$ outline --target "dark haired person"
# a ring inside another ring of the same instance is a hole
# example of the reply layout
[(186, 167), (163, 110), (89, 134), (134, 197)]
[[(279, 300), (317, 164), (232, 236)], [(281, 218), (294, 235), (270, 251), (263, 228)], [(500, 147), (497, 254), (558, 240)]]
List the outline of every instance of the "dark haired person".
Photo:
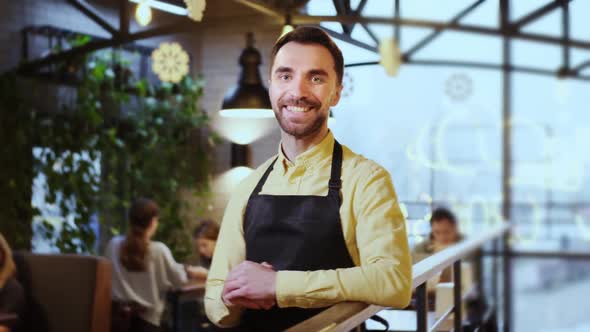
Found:
[[(431, 231), (428, 239), (425, 240), (414, 247), (412, 251), (412, 256), (414, 263), (419, 261), (462, 240), (463, 236), (459, 233), (456, 216), (451, 211), (445, 208), (436, 208), (432, 213), (430, 220)], [(451, 281), (451, 267), (443, 271), (440, 280), (444, 282)]]
[(322, 29), (311, 27), (301, 27), (279, 38), (272, 51), (269, 95), (281, 132), (281, 140), (277, 155), (264, 163), (240, 184), (228, 203), (208, 278), (205, 300), (208, 317), (216, 324), (223, 327), (237, 326), (250, 331), (281, 331), (306, 319), (339, 302), (356, 301), (400, 308), (407, 306), (411, 295), (411, 260), (404, 221), (390, 176), (383, 167), (339, 144), (326, 125), (330, 108), (338, 104), (342, 90), (343, 56), (337, 46)]
[[(18, 315), (17, 319), (21, 319), (24, 312), (25, 302), (25, 293), (20, 283), (15, 278), (15, 265), (12, 256), (12, 252), (7, 242), (0, 232), (0, 314)], [(10, 325), (3, 325), (0, 321), (0, 332), (7, 332), (17, 330), (19, 321), (12, 321)]]
[(445, 208), (436, 208), (432, 213), (430, 220), (431, 231), (429, 235), (429, 238), (415, 246), (413, 252), (415, 262), (462, 240), (463, 236), (458, 232), (457, 220), (454, 214), (449, 210)]
[(201, 267), (185, 266), (176, 262), (167, 246), (161, 242), (151, 241), (157, 229), (159, 210), (158, 205), (150, 199), (140, 198), (133, 202), (130, 208), (128, 217), (129, 221), (127, 235), (112, 238), (106, 249), (106, 256), (112, 261), (113, 267), (112, 285), (113, 299), (115, 306), (131, 304), (137, 309), (136, 314), (132, 315), (130, 323), (130, 331), (136, 332), (159, 331), (160, 320), (166, 303), (166, 292), (182, 286), (190, 279), (204, 279), (207, 271)]
[(207, 219), (200, 222), (193, 232), (193, 243), (195, 251), (199, 256), (199, 261), (200, 265), (208, 269), (210, 266), (219, 234), (219, 225), (212, 220)]

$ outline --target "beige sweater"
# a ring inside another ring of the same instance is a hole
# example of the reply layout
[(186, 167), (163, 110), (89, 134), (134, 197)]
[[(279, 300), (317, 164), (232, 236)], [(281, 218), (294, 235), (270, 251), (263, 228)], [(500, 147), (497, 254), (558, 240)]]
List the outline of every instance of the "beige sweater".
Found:
[(187, 282), (187, 276), (183, 265), (176, 262), (167, 246), (160, 242), (150, 242), (147, 258), (147, 267), (146, 271), (140, 272), (131, 272), (122, 266), (118, 255), (121, 245), (124, 241), (124, 237), (120, 236), (112, 239), (109, 243), (105, 253), (106, 257), (110, 259), (113, 265), (112, 282), (112, 290), (113, 300), (120, 301), (133, 301), (147, 308), (146, 312), (141, 317), (145, 320), (159, 327), (162, 314), (164, 310), (166, 302), (166, 293), (171, 290), (179, 288)]

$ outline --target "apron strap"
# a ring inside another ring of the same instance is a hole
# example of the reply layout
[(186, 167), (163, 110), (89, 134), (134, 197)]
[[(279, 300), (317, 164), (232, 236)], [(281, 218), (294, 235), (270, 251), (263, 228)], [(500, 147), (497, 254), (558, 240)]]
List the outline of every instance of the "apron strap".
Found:
[(266, 181), (270, 173), (273, 169), (276, 162), (278, 158), (278, 155), (275, 159), (267, 169), (260, 180), (259, 181), (252, 194), (253, 195), (257, 195), (261, 192), (262, 188)]
[(342, 157), (342, 148), (340, 144), (335, 140), (334, 145), (331, 168), (331, 174), (328, 186), (329, 187), (329, 191), (328, 195), (335, 195), (339, 197), (342, 184), (341, 179)]
[[(335, 139), (334, 144), (331, 168), (331, 174), (330, 179), (328, 184), (329, 190), (328, 195), (335, 195), (340, 198), (340, 191), (342, 184), (341, 179), (342, 157), (342, 147)], [(270, 173), (273, 169), (276, 162), (278, 158), (278, 155), (275, 159), (267, 169), (257, 184), (251, 195), (259, 195)]]

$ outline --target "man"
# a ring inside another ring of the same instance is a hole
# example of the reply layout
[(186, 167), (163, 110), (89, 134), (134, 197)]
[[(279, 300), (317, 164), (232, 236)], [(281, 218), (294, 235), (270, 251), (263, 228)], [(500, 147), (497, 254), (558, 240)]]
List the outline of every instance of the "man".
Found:
[(434, 210), (431, 215), (430, 221), (431, 231), (428, 239), (416, 245), (413, 250), (412, 254), (414, 262), (417, 262), (462, 240), (463, 236), (459, 232), (455, 215), (448, 209), (440, 207)]
[(307, 319), (333, 304), (345, 301), (356, 301), (401, 308), (409, 303), (411, 291), (411, 262), (404, 222), (389, 174), (380, 166), (337, 143), (327, 126), (328, 110), (338, 103), (342, 88), (343, 58), (339, 49), (326, 33), (319, 28), (301, 27), (287, 34), (278, 40), (273, 49), (269, 93), (274, 112), (281, 129), (281, 142), (277, 156), (267, 161), (242, 182), (230, 200), (223, 221), (207, 284), (205, 303), (208, 316), (217, 326), (227, 327), (239, 325), (253, 331), (280, 331)]
[[(412, 259), (414, 263), (418, 262), (463, 240), (464, 236), (459, 231), (456, 217), (452, 211), (444, 207), (440, 207), (433, 210), (430, 220), (431, 232), (429, 238), (419, 243), (413, 248), (412, 255)], [(465, 260), (473, 265), (474, 272), (476, 277), (480, 267), (477, 259), (478, 253), (477, 252), (468, 256)], [(442, 271), (439, 282), (452, 282), (452, 266)]]

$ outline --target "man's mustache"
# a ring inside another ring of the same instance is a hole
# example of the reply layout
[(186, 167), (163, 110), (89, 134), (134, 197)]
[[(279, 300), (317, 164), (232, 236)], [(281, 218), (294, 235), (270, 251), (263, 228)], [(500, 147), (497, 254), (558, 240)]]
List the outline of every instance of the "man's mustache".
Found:
[(280, 99), (278, 103), (282, 106), (280, 107), (287, 106), (305, 107), (312, 108), (320, 108), (321, 104), (321, 103), (316, 101), (310, 100), (306, 98), (286, 98), (284, 99)]

